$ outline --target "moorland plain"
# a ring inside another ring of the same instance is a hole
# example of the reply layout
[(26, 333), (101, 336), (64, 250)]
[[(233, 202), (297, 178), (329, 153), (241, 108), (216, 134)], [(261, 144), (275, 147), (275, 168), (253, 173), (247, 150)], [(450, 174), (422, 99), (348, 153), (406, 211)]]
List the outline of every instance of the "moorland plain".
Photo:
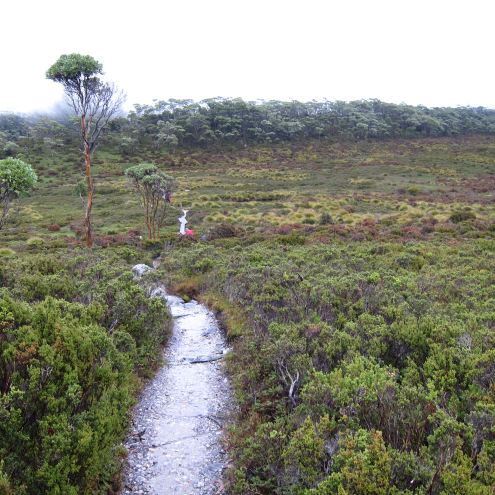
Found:
[[(23, 148), (21, 157), (34, 167), (40, 179), (35, 193), (21, 199), (0, 235), (0, 336), (0, 459), (0, 493), (102, 493), (111, 486), (118, 490), (119, 443), (125, 430), (128, 408), (141, 380), (155, 369), (169, 323), (162, 304), (148, 302), (128, 271), (133, 264), (161, 254), (162, 262), (158, 275), (183, 298), (198, 297), (218, 311), (233, 347), (228, 363), (239, 409), (227, 437), (233, 464), (225, 477), (233, 494), (492, 494), (495, 483), (495, 380), (493, 375), (495, 303), (495, 141), (491, 135), (471, 136), (330, 142), (323, 140), (211, 149), (141, 150), (134, 157), (122, 153), (109, 141), (95, 154), (94, 251), (85, 250), (81, 236), (82, 205), (78, 187), (82, 172), (77, 151), (45, 141)], [(179, 182), (159, 242), (146, 242), (142, 208), (126, 177), (125, 169), (140, 162), (152, 162)], [(179, 208), (188, 208), (194, 239), (177, 238)]]

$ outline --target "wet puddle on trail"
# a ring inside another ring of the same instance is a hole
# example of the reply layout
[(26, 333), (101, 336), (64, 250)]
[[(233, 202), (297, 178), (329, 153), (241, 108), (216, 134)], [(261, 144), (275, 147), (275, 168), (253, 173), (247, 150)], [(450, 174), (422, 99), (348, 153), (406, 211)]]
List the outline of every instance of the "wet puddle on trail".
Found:
[(174, 319), (172, 336), (165, 351), (165, 364), (145, 388), (134, 411), (132, 432), (124, 443), (128, 450), (128, 464), (123, 475), (124, 487), (122, 494), (179, 495), (210, 495), (223, 493), (221, 481), (223, 470), (226, 464), (226, 456), (222, 444), (222, 431), (231, 398), (231, 392), (223, 367), (222, 357), (225, 351), (225, 340), (214, 316), (206, 307), (194, 301), (186, 303), (178, 297), (167, 295), (163, 289), (155, 289), (152, 295), (165, 298)]

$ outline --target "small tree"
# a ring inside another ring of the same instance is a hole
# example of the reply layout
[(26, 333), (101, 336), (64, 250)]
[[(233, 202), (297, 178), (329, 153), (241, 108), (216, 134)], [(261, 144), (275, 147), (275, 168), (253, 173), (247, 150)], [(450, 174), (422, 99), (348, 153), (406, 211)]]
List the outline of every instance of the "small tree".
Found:
[(93, 201), (94, 186), (91, 169), (91, 162), (92, 154), (98, 143), (104, 128), (119, 109), (124, 99), (123, 94), (115, 90), (114, 86), (103, 82), (98, 76), (102, 74), (102, 65), (90, 56), (77, 54), (61, 55), (56, 63), (49, 68), (46, 74), (46, 78), (62, 84), (68, 100), (76, 115), (80, 118), (81, 138), (84, 157), (87, 194), (85, 217), (84, 221), (87, 247), (91, 247), (93, 242), (91, 218), (91, 213)]
[(160, 227), (164, 224), (167, 205), (170, 201), (171, 194), (176, 188), (176, 182), (174, 178), (159, 171), (155, 165), (147, 163), (143, 163), (126, 169), (126, 174), (134, 188), (138, 191), (141, 196), (142, 205), (145, 211), (145, 221), (148, 232), (148, 239), (157, 239)]
[(32, 167), (19, 159), (11, 158), (7, 158), (0, 161), (0, 230), (5, 223), (12, 201), (20, 195), (27, 192), (34, 187), (37, 181), (37, 177)]

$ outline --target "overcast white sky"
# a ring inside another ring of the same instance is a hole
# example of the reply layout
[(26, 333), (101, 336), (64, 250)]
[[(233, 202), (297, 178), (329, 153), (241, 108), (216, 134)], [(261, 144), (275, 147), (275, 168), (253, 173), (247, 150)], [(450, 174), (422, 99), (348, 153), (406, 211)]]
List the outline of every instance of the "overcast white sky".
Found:
[(84, 0), (5, 0), (1, 3), (0, 54), (0, 109), (23, 112), (49, 108), (63, 96), (57, 83), (45, 80), (45, 71), (61, 54), (75, 52), (92, 55), (103, 64), (106, 79), (116, 82), (127, 94), (127, 108), (136, 103), (151, 103), (152, 99), (185, 98), (201, 99), (216, 96), (240, 96), (246, 99), (348, 100), (366, 98), (431, 106), (482, 105), (495, 109), (495, 0), (297, 0), (142, 0), (136, 1)]

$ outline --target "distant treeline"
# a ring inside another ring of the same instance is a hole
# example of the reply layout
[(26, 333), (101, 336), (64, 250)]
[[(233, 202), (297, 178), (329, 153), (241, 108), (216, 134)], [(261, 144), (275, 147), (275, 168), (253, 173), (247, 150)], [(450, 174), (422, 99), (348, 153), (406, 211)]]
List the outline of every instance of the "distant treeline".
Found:
[[(335, 101), (287, 102), (277, 101), (247, 102), (239, 98), (214, 98), (201, 101), (171, 99), (167, 101), (157, 101), (152, 105), (135, 105), (135, 109), (126, 116), (114, 120), (106, 138), (118, 145), (125, 154), (144, 147), (173, 148), (243, 145), (297, 141), (308, 139), (374, 139), (431, 137), (495, 133), (495, 110), (479, 107), (435, 108), (387, 103), (376, 100), (361, 100), (349, 102)], [(9, 155), (22, 137), (40, 138), (46, 140), (69, 139), (65, 131), (72, 127), (69, 120), (26, 117), (10, 114), (0, 114), (0, 149)]]

